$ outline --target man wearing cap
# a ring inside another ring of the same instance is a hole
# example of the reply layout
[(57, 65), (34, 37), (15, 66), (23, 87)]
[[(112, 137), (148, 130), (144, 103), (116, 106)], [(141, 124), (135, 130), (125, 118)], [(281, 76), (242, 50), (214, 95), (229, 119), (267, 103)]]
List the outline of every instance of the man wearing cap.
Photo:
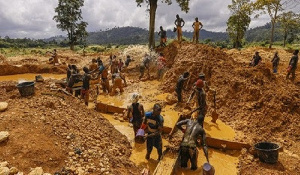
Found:
[(295, 74), (297, 67), (298, 60), (298, 56), (299, 50), (295, 50), (291, 59), (290, 60), (288, 69), (288, 73), (286, 77), (286, 79), (289, 79), (289, 75), (292, 74), (291, 80), (294, 81), (295, 79)]
[(262, 59), (261, 56), (260, 56), (258, 51), (256, 51), (255, 54), (252, 59), (251, 64), (253, 67), (254, 67), (260, 63)]
[(161, 111), (161, 107), (159, 104), (155, 104), (152, 112), (147, 112), (145, 113), (145, 117), (143, 123), (141, 127), (142, 129), (146, 129), (146, 132), (149, 134), (146, 136), (147, 152), (146, 157), (145, 157), (147, 160), (150, 159), (150, 155), (152, 151), (152, 150), (154, 146), (157, 150), (158, 154), (158, 160), (161, 160), (162, 156), (162, 139), (161, 134), (163, 127), (164, 120), (162, 116), (160, 115)]
[[(196, 170), (197, 168), (197, 145), (200, 143), (196, 142), (201, 135), (201, 143), (203, 147), (203, 149), (207, 162), (209, 162), (208, 156), (208, 152), (206, 144), (206, 134), (202, 126), (201, 126), (203, 122), (202, 120), (202, 116), (198, 116), (198, 118), (196, 121), (191, 119), (182, 120), (176, 124), (176, 127), (180, 129), (184, 134), (183, 139), (180, 146), (181, 166), (183, 168), (187, 168), (187, 163), (189, 159), (191, 162), (191, 170)], [(186, 125), (186, 129), (182, 129), (182, 125)]]
[(133, 94), (131, 98), (132, 104), (128, 107), (127, 112), (127, 118), (129, 118), (130, 119), (132, 124), (133, 124), (134, 135), (136, 135), (137, 132), (140, 128), (143, 121), (144, 111), (143, 105), (139, 103), (138, 104), (139, 96), (138, 94)]
[(177, 13), (176, 18), (176, 19), (174, 23), (176, 25), (177, 29), (177, 33), (178, 41), (181, 42), (182, 40), (182, 28), (185, 24), (185, 22), (182, 18), (181, 19)]
[(186, 80), (187, 80), (189, 76), (189, 72), (184, 72), (184, 74), (179, 76), (179, 80), (178, 78), (175, 91), (177, 94), (178, 103), (181, 103), (182, 101), (182, 91), (184, 88), (184, 84)]
[(207, 109), (206, 100), (206, 94), (204, 90), (203, 89), (204, 85), (204, 81), (202, 79), (198, 79), (195, 85), (196, 85), (194, 89), (192, 94), (191, 95), (188, 102), (189, 102), (191, 98), (192, 100), (194, 96), (196, 93), (196, 105), (198, 109), (197, 113), (198, 119), (200, 116), (201, 122), (202, 120), (201, 125), (203, 127), (204, 118), (206, 114), (206, 107)]

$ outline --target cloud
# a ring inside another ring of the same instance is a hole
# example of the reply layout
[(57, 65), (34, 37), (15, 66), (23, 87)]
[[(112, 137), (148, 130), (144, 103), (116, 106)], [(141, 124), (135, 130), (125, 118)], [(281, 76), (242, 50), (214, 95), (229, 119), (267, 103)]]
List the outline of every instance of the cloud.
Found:
[[(4, 0), (0, 0), (0, 37), (8, 36), (12, 38), (47, 38), (61, 34), (65, 35), (67, 34), (56, 28), (56, 22), (52, 19), (55, 14), (54, 10), (58, 3), (58, 0), (29, 0), (31, 1), (17, 0), (10, 1)], [(143, 3), (142, 7), (137, 7), (135, 0), (85, 0), (83, 10), (83, 20), (89, 23), (87, 30), (90, 32), (104, 30), (118, 26), (132, 26), (144, 28), (148, 28), (149, 24), (149, 12), (147, 11), (147, 5)], [(230, 13), (227, 7), (231, 2), (231, 0), (214, 0), (213, 2), (210, 0), (196, 0), (190, 1), (190, 9), (189, 13), (182, 12), (176, 1), (173, 0), (173, 4), (169, 5), (159, 2), (156, 15), (156, 32), (161, 25), (166, 29), (172, 29), (174, 26), (175, 15), (178, 14), (185, 20), (186, 24), (183, 30), (192, 31), (192, 26), (195, 16), (204, 24), (204, 29), (212, 31), (225, 31), (227, 27), (226, 22), (230, 15)], [(250, 23), (250, 27), (262, 25), (270, 21), (267, 15), (261, 18), (255, 19)]]

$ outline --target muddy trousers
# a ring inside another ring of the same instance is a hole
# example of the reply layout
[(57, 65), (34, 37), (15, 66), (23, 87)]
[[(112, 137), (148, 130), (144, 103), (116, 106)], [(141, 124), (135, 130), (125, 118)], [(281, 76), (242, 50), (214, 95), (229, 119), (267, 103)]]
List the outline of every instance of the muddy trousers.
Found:
[(175, 90), (177, 94), (177, 96), (178, 102), (182, 102), (182, 89), (177, 89)]
[(109, 80), (106, 78), (102, 78), (101, 84), (102, 86), (103, 92), (105, 92), (109, 93), (110, 92), (109, 87)]
[(199, 30), (194, 30), (193, 41), (194, 43), (196, 40), (196, 43), (199, 43), (198, 39), (199, 41)]
[(81, 92), (81, 98), (84, 99), (85, 104), (88, 105), (89, 99), (89, 90), (86, 90), (82, 89)]
[(278, 67), (279, 66), (273, 66), (273, 73), (277, 73)]
[(186, 169), (187, 165), (189, 159), (191, 162), (191, 168), (192, 170), (196, 170), (197, 168), (197, 153), (198, 155), (197, 148), (195, 147), (191, 147), (181, 146), (180, 149), (181, 166), (181, 167)]
[(291, 69), (288, 73), (286, 77), (286, 79), (289, 79), (290, 74), (292, 74), (291, 81), (294, 81), (295, 79), (295, 75), (296, 69)]
[(160, 41), (160, 46), (165, 47), (166, 47), (166, 43), (165, 45), (167, 38), (161, 38)]
[(147, 141), (147, 155), (151, 156), (150, 155), (154, 146), (156, 148), (159, 156), (159, 159), (162, 155), (162, 139), (160, 134), (158, 135), (147, 137), (146, 143)]
[(178, 41), (181, 42), (182, 40), (182, 27), (178, 26), (177, 27), (177, 33)]

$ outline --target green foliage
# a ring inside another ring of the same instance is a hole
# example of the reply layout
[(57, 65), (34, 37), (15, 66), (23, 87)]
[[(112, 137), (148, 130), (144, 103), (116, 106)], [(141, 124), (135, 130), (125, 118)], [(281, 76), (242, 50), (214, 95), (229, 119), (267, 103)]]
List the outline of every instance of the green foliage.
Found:
[[(150, 14), (150, 18), (149, 33), (149, 42), (148, 40), (149, 45), (147, 46), (154, 48), (155, 46), (155, 38), (154, 34), (155, 26), (155, 17), (157, 6), (157, 4), (158, 0), (136, 0), (138, 6), (140, 7), (142, 3), (146, 3), (148, 5)], [(176, 0), (176, 1), (181, 8), (181, 10), (187, 13), (189, 10), (189, 1), (191, 0)], [(161, 0), (162, 3), (167, 3), (168, 5), (172, 4), (172, 0)]]
[(84, 5), (84, 0), (75, 0), (77, 1), (71, 0), (59, 0), (58, 5), (55, 9), (55, 12), (58, 14), (53, 17), (53, 18), (58, 24), (57, 23), (57, 28), (61, 29), (63, 31), (67, 31), (68, 35), (68, 37), (71, 49), (73, 50), (74, 45), (79, 43), (79, 41), (83, 41), (87, 34), (86, 28), (88, 24), (87, 22), (81, 21), (79, 20), (82, 20), (82, 15), (81, 17), (82, 12), (80, 8)]
[(252, 10), (250, 0), (232, 0), (232, 4), (228, 6), (232, 14), (228, 20), (227, 23), (227, 31), (231, 40), (233, 43), (233, 47), (238, 48), (242, 47), (242, 41), (248, 28), (251, 21), (250, 14), (251, 16)]
[[(283, 13), (279, 16), (279, 20), (281, 28), (281, 30), (283, 33), (283, 37), (284, 43), (283, 45), (285, 46), (287, 40), (289, 44), (293, 42), (297, 37), (295, 34), (300, 26), (300, 14), (295, 14), (294, 12), (290, 11), (289, 12), (285, 12)], [(289, 35), (289, 39), (288, 37)]]
[[(256, 0), (256, 1), (253, 6), (254, 6), (254, 9), (258, 10), (256, 11), (261, 11), (261, 14), (266, 14), (266, 13), (270, 16), (271, 20), (271, 29), (270, 44), (269, 48), (271, 48), (273, 43), (274, 38), (275, 25), (278, 19), (278, 13), (283, 10), (283, 4), (284, 0)], [(259, 14), (255, 16), (258, 17), (259, 15)]]

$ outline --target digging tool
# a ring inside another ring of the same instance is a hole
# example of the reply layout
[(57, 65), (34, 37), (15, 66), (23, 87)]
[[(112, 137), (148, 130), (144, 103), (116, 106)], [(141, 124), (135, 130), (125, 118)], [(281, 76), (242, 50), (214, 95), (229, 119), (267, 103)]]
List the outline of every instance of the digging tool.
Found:
[(194, 94), (194, 90), (193, 90), (188, 99), (187, 104), (189, 103), (192, 98), (193, 94)]
[(216, 111), (216, 91), (214, 91), (214, 111), (212, 113), (212, 118), (211, 122), (216, 123), (216, 119), (217, 120), (219, 116), (217, 112)]

